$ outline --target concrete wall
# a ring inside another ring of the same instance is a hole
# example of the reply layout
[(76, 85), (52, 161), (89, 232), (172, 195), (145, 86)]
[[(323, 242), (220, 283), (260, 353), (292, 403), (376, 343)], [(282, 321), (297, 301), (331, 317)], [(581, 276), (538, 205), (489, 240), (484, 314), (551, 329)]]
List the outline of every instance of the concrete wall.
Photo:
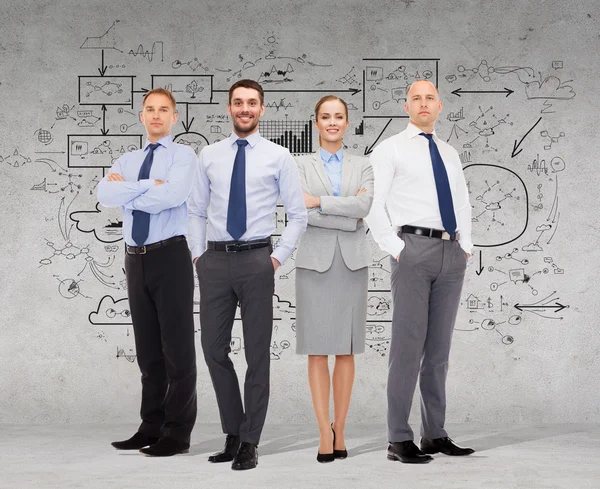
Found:
[[(229, 134), (225, 91), (239, 76), (259, 79), (268, 90), (262, 135), (275, 137), (287, 129), (300, 136), (322, 91), (340, 94), (351, 104), (347, 151), (360, 154), (405, 127), (402, 90), (417, 77), (437, 81), (445, 104), (437, 131), (461, 153), (473, 205), (475, 256), (468, 270), (454, 340), (448, 386), (449, 420), (511, 423), (599, 421), (598, 253), (597, 95), (600, 8), (596, 1), (393, 1), (211, 2), (171, 1), (141, 10), (141, 2), (4, 1), (0, 21), (0, 195), (3, 226), (0, 359), (0, 423), (136, 421), (140, 387), (127, 302), (119, 211), (98, 208), (94, 189), (113, 159), (141, 142), (143, 127), (137, 119), (143, 89), (170, 85), (179, 101), (178, 139), (198, 149)], [(294, 260), (288, 261), (277, 273), (269, 422), (312, 422), (313, 414), (306, 379), (306, 358), (294, 355)], [(384, 422), (387, 351), (390, 334), (389, 259), (373, 245), (366, 354), (357, 358), (357, 375), (350, 422)], [(218, 421), (216, 403), (203, 360), (199, 362), (199, 422)], [(240, 329), (236, 324), (233, 357), (242, 377), (244, 363)]]

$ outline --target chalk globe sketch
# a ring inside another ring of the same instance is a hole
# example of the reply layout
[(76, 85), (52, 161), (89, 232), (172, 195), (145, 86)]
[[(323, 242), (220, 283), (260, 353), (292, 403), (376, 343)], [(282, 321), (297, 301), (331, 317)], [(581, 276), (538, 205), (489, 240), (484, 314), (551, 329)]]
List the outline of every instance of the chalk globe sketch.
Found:
[(519, 238), (524, 232), (528, 223), (528, 193), (524, 182), (515, 172), (496, 165), (478, 164), (465, 166), (464, 172), (469, 192), (469, 197), (472, 208), (472, 240), (476, 246), (485, 247), (491, 247), (505, 245)]
[(38, 129), (35, 134), (37, 135), (37, 138), (39, 142), (45, 144), (49, 144), (53, 139), (51, 134), (48, 130), (42, 129)]
[(52, 138), (50, 132), (46, 130), (40, 130), (40, 132), (38, 134), (38, 140), (41, 142), (46, 144), (50, 142)]

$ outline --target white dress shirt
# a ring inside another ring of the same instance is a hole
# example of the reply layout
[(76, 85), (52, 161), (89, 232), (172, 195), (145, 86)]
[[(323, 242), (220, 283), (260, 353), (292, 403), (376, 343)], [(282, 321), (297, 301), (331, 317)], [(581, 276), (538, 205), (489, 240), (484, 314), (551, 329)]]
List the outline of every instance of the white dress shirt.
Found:
[[(405, 130), (381, 142), (374, 150), (370, 157), (375, 177), (374, 198), (371, 210), (366, 219), (375, 240), (383, 251), (387, 252), (394, 257), (398, 256), (404, 247), (404, 242), (396, 235), (402, 225), (409, 225), (444, 230), (439, 208), (437, 192), (427, 138), (419, 135), (422, 131), (410, 122)], [(472, 246), (471, 235), (471, 208), (468, 191), (458, 153), (453, 147), (438, 138), (434, 131), (434, 140), (438, 148), (448, 175), (461, 247), (466, 253), (471, 253)]]
[[(248, 241), (270, 237), (276, 229), (274, 214), (279, 197), (282, 201), (288, 216), (288, 222), (272, 255), (282, 264), (291, 254), (307, 225), (307, 215), (297, 167), (295, 161), (287, 149), (261, 137), (258, 131), (245, 138), (249, 144), (245, 147), (246, 169), (246, 201), (247, 211), (246, 232), (240, 237), (240, 241)], [(233, 132), (228, 138), (205, 147), (200, 153), (198, 166), (189, 202), (188, 240), (193, 259), (199, 257), (206, 249), (206, 241), (233, 241), (233, 237), (226, 230), (230, 188), (234, 162), (238, 146), (235, 142), (240, 138)]]

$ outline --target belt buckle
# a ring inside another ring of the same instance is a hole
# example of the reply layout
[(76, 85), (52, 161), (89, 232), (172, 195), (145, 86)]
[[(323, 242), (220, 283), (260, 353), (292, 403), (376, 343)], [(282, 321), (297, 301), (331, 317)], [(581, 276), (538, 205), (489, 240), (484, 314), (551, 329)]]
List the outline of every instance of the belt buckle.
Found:
[(147, 250), (145, 245), (144, 245), (140, 247), (141, 249), (139, 253), (139, 254), (144, 255), (147, 253)]
[(228, 252), (235, 252), (239, 250), (235, 248), (238, 247), (239, 249), (239, 245), (235, 243), (228, 243), (230, 244), (225, 244), (225, 251)]
[(444, 240), (448, 240), (453, 241), (452, 237), (448, 232), (444, 231), (442, 233), (441, 239)]

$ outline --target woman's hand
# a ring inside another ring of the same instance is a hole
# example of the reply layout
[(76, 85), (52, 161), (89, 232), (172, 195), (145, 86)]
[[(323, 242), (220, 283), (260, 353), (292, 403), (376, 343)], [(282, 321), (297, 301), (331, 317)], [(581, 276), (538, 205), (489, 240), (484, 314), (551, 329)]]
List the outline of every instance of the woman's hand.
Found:
[(320, 202), (320, 197), (315, 197), (305, 192), (303, 192), (304, 199), (305, 203), (305, 207), (308, 209), (318, 207), (320, 207), (321, 203)]

